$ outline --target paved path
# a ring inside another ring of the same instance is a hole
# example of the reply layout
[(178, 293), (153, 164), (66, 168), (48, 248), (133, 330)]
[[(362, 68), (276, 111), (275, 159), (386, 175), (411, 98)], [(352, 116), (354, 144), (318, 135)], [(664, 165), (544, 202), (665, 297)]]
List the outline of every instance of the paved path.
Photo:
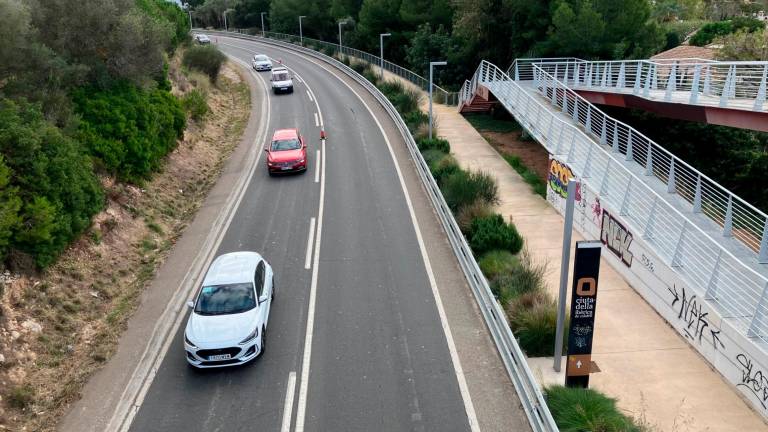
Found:
[[(591, 386), (619, 400), (619, 406), (631, 415), (644, 417), (662, 431), (768, 431), (766, 424), (698, 353), (683, 340), (607, 262), (603, 259), (600, 277), (601, 292), (600, 309), (597, 315), (593, 359), (602, 371), (591, 376)], [(433, 105), (439, 135), (449, 141), (453, 155), (463, 167), (482, 170), (496, 176), (501, 202), (497, 209), (506, 218), (512, 218), (534, 257), (548, 262), (548, 288), (553, 295), (557, 295), (563, 227), (563, 218), (544, 199), (532, 193), (528, 185), (462, 116), (452, 107)], [(552, 377), (551, 360), (534, 359), (530, 362), (535, 373)], [(426, 112), (427, 104), (425, 98), (420, 106)], [(584, 239), (574, 231), (574, 241)], [(634, 318), (631, 322), (625, 319), (630, 315)]]

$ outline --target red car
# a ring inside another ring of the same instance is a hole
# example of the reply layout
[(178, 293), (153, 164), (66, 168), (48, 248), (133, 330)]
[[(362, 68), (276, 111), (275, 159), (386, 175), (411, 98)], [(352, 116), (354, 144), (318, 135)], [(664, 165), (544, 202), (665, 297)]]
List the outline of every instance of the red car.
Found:
[(288, 172), (306, 171), (307, 165), (306, 145), (303, 136), (300, 135), (297, 129), (279, 129), (275, 131), (271, 142), (268, 148), (264, 150), (267, 152), (267, 166), (269, 174)]

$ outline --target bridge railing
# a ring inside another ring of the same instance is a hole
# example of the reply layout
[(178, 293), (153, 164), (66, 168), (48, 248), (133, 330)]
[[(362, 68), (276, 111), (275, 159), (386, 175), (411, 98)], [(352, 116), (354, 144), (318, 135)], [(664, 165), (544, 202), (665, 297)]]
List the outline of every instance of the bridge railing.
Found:
[[(637, 132), (603, 114), (537, 65), (533, 65), (536, 84), (548, 102), (559, 109), (554, 111), (496, 66), (484, 61), (478, 68), (472, 80), (464, 84), (466, 89), (473, 82), (487, 87), (498, 99), (548, 151), (564, 161), (586, 182), (600, 192), (600, 200), (619, 210), (634, 232), (640, 232), (654, 251), (698, 293), (725, 316), (736, 319), (735, 325), (749, 336), (768, 341), (768, 280), (748, 266), (647, 185), (647, 180), (632, 173), (620, 160), (628, 159), (647, 163), (645, 175), (654, 175), (667, 182), (670, 191), (676, 191), (699, 207), (704, 214), (713, 215), (725, 196), (729, 203), (724, 225), (729, 226), (733, 235), (752, 236), (743, 234), (752, 226), (741, 214), (746, 211), (733, 194), (727, 194), (713, 182), (702, 175), (691, 177), (690, 167), (665, 153), (655, 151), (652, 142)], [(609, 145), (611, 150), (595, 143), (590, 135)], [(573, 120), (569, 122), (558, 115), (558, 110)], [(765, 224), (764, 214), (761, 220)]]
[[(304, 46), (316, 47), (332, 53), (339, 53), (339, 51), (344, 55), (352, 57), (365, 62), (376, 68), (380, 68), (383, 65), (384, 70), (408, 81), (425, 91), (429, 91), (429, 80), (414, 72), (389, 61), (385, 60), (382, 62), (380, 57), (367, 52), (346, 46), (339, 46), (339, 44), (306, 37), (304, 37), (303, 42)], [(450, 92), (433, 83), (433, 100), (438, 103), (454, 106), (458, 104), (459, 96), (458, 92)], [(300, 45), (302, 42), (302, 38), (296, 35), (272, 32), (264, 32), (264, 36), (268, 38), (292, 43)], [(242, 29), (237, 29), (233, 31), (243, 34), (250, 34)], [(259, 36), (263, 33), (259, 32), (253, 35)]]
[(630, 60), (622, 61), (585, 61), (578, 59), (527, 59), (527, 63), (513, 63), (515, 74), (523, 74), (520, 79), (529, 79), (533, 69), (528, 65), (537, 65), (570, 87), (603, 90), (611, 89), (652, 99), (681, 103), (714, 105), (725, 108), (741, 109), (763, 112), (768, 111), (766, 100), (766, 87), (768, 83), (768, 62), (723, 62), (700, 59)]

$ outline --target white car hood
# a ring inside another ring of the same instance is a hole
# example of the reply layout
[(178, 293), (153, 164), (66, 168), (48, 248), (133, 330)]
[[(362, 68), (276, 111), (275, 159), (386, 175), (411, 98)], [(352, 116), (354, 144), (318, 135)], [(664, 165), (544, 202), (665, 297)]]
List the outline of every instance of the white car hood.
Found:
[(228, 345), (236, 344), (247, 337), (257, 326), (257, 319), (258, 309), (254, 308), (246, 312), (237, 314), (215, 315), (200, 315), (194, 312), (191, 313), (187, 323), (186, 330), (187, 337), (196, 345), (204, 348), (213, 345), (230, 344)]

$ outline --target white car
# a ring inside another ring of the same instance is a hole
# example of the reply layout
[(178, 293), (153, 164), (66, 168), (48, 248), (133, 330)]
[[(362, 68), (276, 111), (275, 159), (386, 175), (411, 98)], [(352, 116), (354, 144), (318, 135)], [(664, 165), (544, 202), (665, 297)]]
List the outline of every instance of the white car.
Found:
[(197, 34), (195, 37), (196, 42), (202, 45), (205, 44), (210, 44), (211, 42), (210, 38), (207, 35), (203, 34)]
[(266, 332), (270, 309), (274, 296), (274, 275), (271, 267), (262, 256), (254, 252), (234, 252), (218, 256), (211, 265), (203, 281), (201, 289), (194, 301), (189, 301), (188, 306), (192, 309), (185, 329), (184, 344), (188, 364), (198, 368), (212, 368), (244, 364), (262, 354), (265, 348)]
[(280, 92), (284, 92), (293, 93), (293, 82), (290, 74), (287, 68), (282, 67), (272, 69), (272, 73), (271, 78), (272, 88), (275, 94)]
[(268, 56), (261, 54), (255, 54), (252, 60), (252, 66), (254, 70), (259, 71), (268, 71), (272, 69), (272, 63)]

